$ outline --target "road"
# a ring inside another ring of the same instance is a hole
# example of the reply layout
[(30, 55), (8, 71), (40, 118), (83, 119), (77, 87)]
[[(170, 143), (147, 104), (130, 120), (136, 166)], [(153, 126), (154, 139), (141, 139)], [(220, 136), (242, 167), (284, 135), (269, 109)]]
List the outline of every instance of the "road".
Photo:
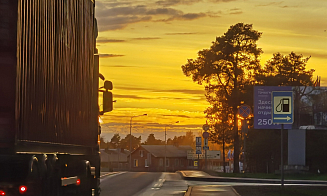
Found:
[(168, 195), (183, 196), (188, 188), (186, 181), (184, 181), (178, 173), (146, 172), (127, 172), (115, 175), (109, 176), (101, 179), (101, 196), (117, 196), (115, 195), (124, 196), (161, 196)]

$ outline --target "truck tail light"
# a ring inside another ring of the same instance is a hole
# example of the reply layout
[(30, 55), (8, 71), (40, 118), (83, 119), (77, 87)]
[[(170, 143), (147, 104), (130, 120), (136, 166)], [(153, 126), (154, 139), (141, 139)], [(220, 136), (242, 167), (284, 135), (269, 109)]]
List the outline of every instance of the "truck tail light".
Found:
[(19, 191), (21, 195), (22, 194), (26, 193), (27, 189), (27, 188), (28, 187), (23, 185), (19, 187)]
[(81, 184), (81, 180), (79, 179), (76, 180), (76, 185), (80, 186), (79, 185)]

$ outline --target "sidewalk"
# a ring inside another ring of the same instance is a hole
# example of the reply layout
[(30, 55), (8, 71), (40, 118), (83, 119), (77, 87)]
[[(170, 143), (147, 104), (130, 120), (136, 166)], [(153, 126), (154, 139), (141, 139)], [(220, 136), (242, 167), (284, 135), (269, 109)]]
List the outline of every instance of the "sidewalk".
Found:
[[(220, 182), (249, 183), (259, 183), (276, 184), (280, 184), (282, 180), (278, 179), (268, 179), (248, 178), (238, 178), (222, 177), (212, 176), (202, 171), (195, 171), (192, 170), (188, 171), (178, 171), (184, 179), (184, 180), (197, 181), (216, 182)], [(327, 185), (327, 181), (309, 180), (284, 180), (284, 184), (305, 184), (316, 185), (320, 184), (321, 185)]]

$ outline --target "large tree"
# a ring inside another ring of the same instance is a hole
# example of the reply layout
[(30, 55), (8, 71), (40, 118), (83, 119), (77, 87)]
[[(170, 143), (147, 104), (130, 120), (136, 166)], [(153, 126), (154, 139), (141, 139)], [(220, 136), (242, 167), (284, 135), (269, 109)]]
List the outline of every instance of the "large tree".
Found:
[(207, 119), (208, 119), (207, 123), (211, 125), (211, 127), (210, 132), (209, 130), (210, 135), (209, 139), (213, 142), (217, 144), (222, 145), (223, 151), (222, 149), (223, 155), (222, 153), (223, 161), (223, 171), (225, 174), (225, 150), (226, 144), (231, 144), (233, 140), (233, 136), (230, 124), (233, 118), (231, 110), (226, 103), (222, 102), (218, 102), (207, 108), (207, 110), (205, 111)]
[(233, 116), (234, 148), (234, 172), (239, 173), (239, 156), (240, 152), (239, 145), (239, 137), (237, 111), (242, 99), (242, 95), (245, 91), (245, 87), (254, 83), (254, 76), (256, 72), (260, 68), (259, 59), (262, 50), (258, 48), (256, 43), (261, 36), (261, 33), (253, 29), (251, 24), (237, 23), (229, 28), (228, 31), (221, 36), (217, 37), (210, 48), (199, 51), (197, 59), (188, 59), (188, 62), (181, 67), (186, 76), (192, 76), (193, 81), (199, 84), (206, 84), (206, 89), (216, 89), (227, 100), (230, 107), (232, 108)]
[[(301, 105), (301, 98), (311, 93), (311, 91), (307, 91), (307, 86), (314, 86), (313, 75), (314, 71), (313, 69), (307, 70), (306, 66), (310, 58), (311, 57), (304, 57), (300, 54), (296, 54), (295, 52), (291, 52), (290, 54), (284, 55), (280, 53), (275, 53), (271, 59), (267, 61), (264, 67), (257, 73), (255, 77), (257, 80), (258, 84), (268, 86), (293, 86), (294, 96), (294, 103), (296, 107), (294, 107), (294, 112), (295, 120), (293, 124), (294, 129), (300, 127), (300, 117), (301, 111), (305, 109), (305, 105), (303, 108)], [(300, 88), (300, 86), (305, 86), (304, 88)]]

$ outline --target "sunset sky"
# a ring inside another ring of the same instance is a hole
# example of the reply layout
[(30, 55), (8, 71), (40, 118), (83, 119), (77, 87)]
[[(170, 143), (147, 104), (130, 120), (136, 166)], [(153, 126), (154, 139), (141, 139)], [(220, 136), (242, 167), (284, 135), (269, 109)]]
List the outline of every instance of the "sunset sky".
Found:
[[(113, 111), (102, 116), (103, 126), (102, 130), (105, 140), (110, 140), (113, 133), (118, 133), (123, 137), (129, 133), (130, 117), (145, 114), (149, 116), (134, 117), (132, 132), (135, 136), (142, 135), (142, 140), (146, 139), (149, 133), (154, 133), (158, 139), (164, 140), (165, 125), (173, 124), (167, 128), (167, 138), (172, 138), (190, 130), (197, 134), (206, 120), (203, 112), (208, 106), (204, 94), (204, 87), (193, 82), (191, 78), (185, 76), (182, 72), (181, 66), (186, 63), (188, 59), (196, 59), (198, 51), (210, 47), (217, 36), (222, 36), (230, 26), (240, 22), (252, 24), (254, 29), (263, 33), (257, 45), (265, 51), (261, 56), (262, 65), (271, 58), (273, 53), (280, 52), (285, 55), (293, 51), (306, 57), (311, 56), (306, 69), (315, 69), (315, 76), (321, 76), (321, 86), (327, 86), (327, 0), (292, 0), (280, 1), (258, 0), (138, 0), (96, 0), (96, 15), (98, 23), (99, 35), (97, 41), (97, 46), (100, 56), (100, 71), (107, 79), (112, 81), (114, 86), (113, 93), (115, 102)], [(180, 121), (177, 125), (173, 123)]]

